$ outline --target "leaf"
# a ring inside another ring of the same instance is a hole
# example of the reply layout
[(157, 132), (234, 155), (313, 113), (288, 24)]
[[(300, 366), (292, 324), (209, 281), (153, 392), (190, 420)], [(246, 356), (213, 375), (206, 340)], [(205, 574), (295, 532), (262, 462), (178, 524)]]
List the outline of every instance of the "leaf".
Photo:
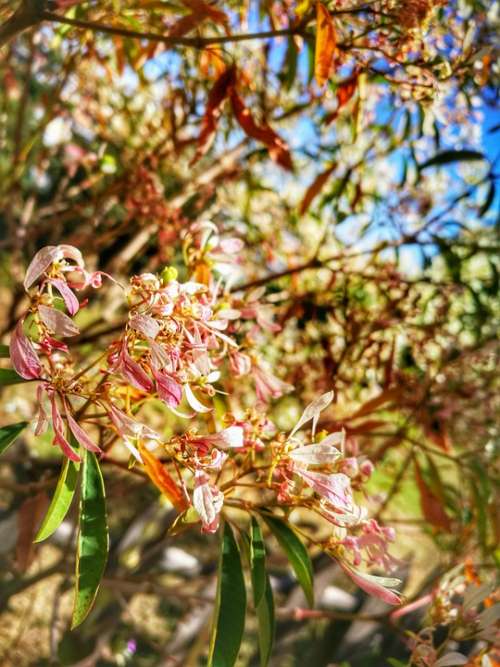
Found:
[(39, 542), (45, 540), (56, 531), (64, 519), (71, 505), (75, 492), (78, 475), (79, 465), (65, 457), (58, 482), (50, 505), (45, 517), (35, 538), (35, 542)]
[(198, 141), (198, 148), (190, 164), (194, 164), (200, 157), (206, 153), (215, 134), (223, 103), (229, 94), (230, 88), (234, 85), (236, 70), (234, 66), (225, 70), (218, 78), (215, 82), (208, 96), (205, 112), (201, 124), (201, 129)]
[(16, 566), (19, 572), (23, 573), (27, 571), (35, 557), (35, 547), (33, 543), (33, 539), (47, 506), (48, 502), (47, 494), (43, 491), (38, 493), (36, 496), (28, 497), (22, 504), (17, 513), (17, 518), (18, 532), (16, 546)]
[(481, 218), (487, 213), (491, 206), (495, 198), (496, 190), (495, 186), (495, 182), (492, 180), (490, 184), (486, 198), (484, 202), (480, 208), (478, 213)]
[(445, 150), (435, 155), (430, 159), (419, 165), (419, 169), (422, 170), (428, 167), (448, 164), (461, 161), (473, 161), (484, 160), (485, 158), (483, 154), (477, 151), (469, 150)]
[(308, 210), (314, 198), (318, 195), (330, 176), (336, 168), (337, 164), (333, 164), (323, 172), (319, 174), (313, 182), (308, 188), (301, 202), (299, 209), (299, 213), (302, 215)]
[(9, 346), (4, 344), (0, 344), (0, 358), (9, 358), (10, 354)]
[(29, 381), (21, 377), (15, 370), (11, 369), (5, 369), (1, 368), (0, 371), (0, 386), (4, 386), (17, 384)]
[(72, 620), (72, 629), (81, 624), (92, 608), (106, 564), (109, 542), (106, 515), (104, 482), (100, 468), (95, 454), (87, 450), (83, 450), (79, 527), (76, 566), (75, 596)]
[(266, 123), (258, 124), (253, 118), (250, 111), (245, 105), (243, 101), (234, 88), (230, 92), (230, 98), (233, 111), (237, 121), (247, 135), (252, 138), (263, 143), (268, 149), (271, 159), (284, 168), (291, 171), (293, 170), (293, 165), (290, 153), (287, 145), (283, 139)]
[(339, 84), (336, 95), (337, 97), (337, 106), (336, 110), (326, 116), (323, 121), (325, 125), (328, 125), (337, 118), (342, 108), (346, 105), (356, 92), (358, 85), (359, 73), (355, 72), (350, 78)]
[(186, 16), (179, 18), (171, 27), (168, 32), (169, 36), (181, 37), (192, 30), (205, 20), (210, 20), (215, 23), (222, 25), (228, 33), (228, 17), (223, 11), (211, 6), (202, 0), (184, 0), (183, 4), (191, 10), (191, 13)]
[(265, 577), (265, 589), (264, 596), (259, 604), (257, 608), (257, 616), (259, 628), (258, 636), (261, 667), (266, 667), (269, 662), (271, 656), (275, 633), (275, 621), (273, 593), (269, 578), (266, 572)]
[(20, 434), (26, 427), (29, 423), (24, 421), (6, 426), (0, 428), (0, 455), (4, 453), (8, 448), (17, 438)]
[(235, 664), (239, 651), (244, 631), (246, 607), (246, 592), (240, 554), (233, 532), (229, 524), (225, 521), (223, 530), (218, 580), (218, 585), (208, 663), (208, 667), (231, 667)]
[(330, 76), (333, 65), (336, 48), (336, 35), (333, 21), (327, 8), (320, 2), (316, 2), (316, 9), (317, 24), (316, 33), (315, 60), (314, 72), (317, 83), (321, 87), (326, 83)]
[(314, 605), (313, 573), (312, 565), (308, 551), (293, 529), (279, 517), (263, 514), (262, 516), (270, 530), (276, 538), (287, 557), (303, 590), (310, 607)]
[(182, 490), (168, 472), (163, 464), (150, 452), (144, 446), (140, 446), (139, 451), (144, 463), (144, 470), (155, 485), (162, 493), (174, 506), (180, 512), (186, 510), (189, 504)]
[(251, 528), (250, 551), (250, 563), (253, 592), (254, 605), (256, 610), (262, 600), (265, 592), (266, 584), (265, 555), (265, 547), (261, 529), (256, 519), (252, 516)]
[(422, 512), (427, 521), (437, 528), (440, 528), (449, 532), (451, 529), (451, 523), (449, 518), (443, 508), (443, 504), (427, 484), (422, 475), (420, 467), (416, 459), (414, 460), (415, 470), (415, 478), (420, 493), (421, 507)]

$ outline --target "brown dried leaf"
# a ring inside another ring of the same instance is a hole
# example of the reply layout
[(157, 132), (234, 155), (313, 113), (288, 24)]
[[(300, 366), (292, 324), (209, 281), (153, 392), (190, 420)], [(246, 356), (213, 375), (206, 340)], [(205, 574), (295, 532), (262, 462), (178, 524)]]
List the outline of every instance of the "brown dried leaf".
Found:
[(198, 147), (196, 153), (191, 162), (192, 165), (203, 155), (206, 153), (215, 134), (218, 120), (220, 116), (223, 104), (235, 82), (235, 77), (236, 71), (234, 65), (224, 71), (215, 82), (208, 96), (206, 108), (204, 116), (202, 120), (200, 134), (198, 140)]
[(18, 534), (16, 546), (16, 566), (19, 572), (24, 573), (29, 567), (33, 561), (35, 556), (37, 546), (33, 542), (39, 528), (48, 506), (49, 500), (47, 494), (42, 491), (35, 496), (29, 497), (24, 501), (19, 509), (17, 514)]
[(415, 477), (420, 495), (422, 513), (427, 521), (436, 527), (447, 531), (451, 531), (451, 522), (444, 509), (442, 503), (435, 493), (430, 489), (422, 475), (420, 467), (416, 459), (414, 460), (415, 468)]
[(336, 50), (336, 35), (334, 23), (327, 8), (321, 2), (317, 2), (316, 7), (317, 25), (315, 55), (315, 77), (319, 86), (323, 86), (328, 81), (333, 67)]
[(299, 208), (299, 213), (302, 215), (308, 210), (312, 202), (322, 189), (328, 179), (335, 169), (337, 165), (333, 164), (323, 172), (319, 174), (307, 190)]
[(252, 138), (263, 143), (267, 148), (272, 159), (278, 164), (284, 168), (291, 171), (293, 170), (293, 165), (291, 156), (287, 144), (267, 123), (257, 124), (252, 116), (250, 111), (245, 105), (243, 101), (234, 88), (230, 92), (231, 103), (234, 114), (239, 124), (247, 135)]

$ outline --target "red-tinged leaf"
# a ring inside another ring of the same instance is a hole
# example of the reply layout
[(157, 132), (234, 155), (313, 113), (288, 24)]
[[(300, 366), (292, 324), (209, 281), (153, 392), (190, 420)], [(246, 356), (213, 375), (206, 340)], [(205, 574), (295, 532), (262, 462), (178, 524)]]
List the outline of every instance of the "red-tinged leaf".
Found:
[(279, 165), (288, 170), (293, 170), (293, 165), (290, 153), (287, 145), (267, 123), (258, 124), (252, 116), (250, 111), (245, 105), (243, 101), (233, 88), (230, 94), (232, 108), (237, 121), (247, 135), (252, 138), (263, 143), (267, 148), (272, 159)]
[(372, 413), (379, 409), (382, 406), (387, 403), (392, 401), (397, 398), (400, 392), (396, 389), (392, 389), (388, 390), (383, 390), (379, 395), (368, 401), (345, 421), (350, 421)]
[(368, 433), (387, 426), (389, 425), (387, 421), (383, 420), (370, 419), (358, 425), (359, 426), (349, 427), (348, 432), (349, 435), (352, 435)]
[(313, 200), (320, 192), (330, 176), (336, 168), (337, 164), (333, 164), (323, 172), (319, 174), (307, 190), (299, 208), (300, 215), (303, 215), (309, 208)]
[(320, 2), (316, 2), (316, 8), (317, 26), (316, 31), (315, 64), (314, 70), (316, 80), (319, 86), (323, 86), (328, 81), (333, 67), (336, 50), (336, 35), (334, 23), (327, 8)]
[(415, 468), (415, 478), (419, 490), (421, 503), (421, 509), (425, 519), (435, 527), (440, 528), (449, 532), (451, 529), (451, 523), (450, 519), (447, 515), (440, 500), (427, 484), (423, 476), (419, 465), (416, 458), (414, 462)]
[(335, 111), (327, 115), (324, 120), (324, 124), (328, 125), (336, 119), (344, 106), (348, 103), (355, 93), (358, 87), (358, 80), (359, 74), (356, 72), (353, 76), (340, 84), (337, 90), (337, 107)]
[(188, 502), (182, 490), (168, 472), (162, 463), (151, 453), (145, 447), (141, 446), (139, 450), (144, 463), (144, 467), (145, 471), (155, 485), (170, 501), (179, 512), (186, 510), (188, 506)]
[(202, 0), (184, 0), (183, 4), (192, 11), (189, 15), (179, 18), (169, 29), (168, 35), (172, 37), (180, 37), (186, 34), (195, 28), (201, 23), (208, 20), (223, 26), (228, 35), (228, 29), (229, 21), (227, 15), (222, 11), (210, 5)]
[(198, 142), (198, 147), (195, 155), (190, 164), (195, 163), (200, 157), (206, 153), (215, 134), (223, 103), (227, 97), (231, 88), (235, 82), (235, 75), (236, 71), (234, 67), (230, 67), (223, 72), (215, 82), (209, 94), (205, 112), (201, 125), (201, 130)]
[(26, 572), (33, 561), (36, 553), (36, 548), (33, 542), (36, 534), (49, 502), (46, 492), (40, 492), (35, 496), (27, 498), (22, 504), (17, 514), (18, 534), (16, 546), (16, 565), (19, 572)]
[(215, 23), (220, 25), (226, 29), (228, 33), (229, 19), (225, 12), (209, 4), (203, 0), (183, 0), (183, 4), (189, 8), (194, 14), (203, 14), (205, 18)]

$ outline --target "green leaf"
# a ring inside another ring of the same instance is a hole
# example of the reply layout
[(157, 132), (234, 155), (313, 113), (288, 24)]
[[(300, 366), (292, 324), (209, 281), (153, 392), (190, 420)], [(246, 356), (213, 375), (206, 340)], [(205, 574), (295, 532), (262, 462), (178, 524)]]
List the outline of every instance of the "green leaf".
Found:
[(267, 573), (265, 573), (265, 589), (264, 596), (256, 609), (259, 628), (258, 636), (261, 667), (267, 667), (272, 653), (275, 631), (275, 623), (274, 604), (272, 588)]
[(75, 492), (78, 475), (79, 464), (65, 458), (58, 482), (52, 500), (45, 517), (35, 538), (35, 542), (43, 541), (53, 534), (63, 521), (71, 505)]
[(96, 456), (91, 452), (84, 450), (83, 454), (81, 488), (79, 529), (76, 566), (75, 596), (72, 623), (72, 629), (81, 624), (88, 614), (94, 602), (106, 563), (108, 550), (108, 531), (106, 517), (104, 482)]
[(422, 170), (431, 166), (437, 166), (462, 161), (476, 161), (485, 159), (484, 155), (478, 151), (468, 150), (446, 150), (438, 153), (428, 160), (419, 165), (419, 169)]
[(254, 604), (255, 608), (257, 609), (265, 593), (266, 587), (265, 552), (265, 547), (261, 529), (255, 517), (252, 517), (251, 527), (250, 554), (250, 565)]
[(218, 585), (208, 663), (208, 667), (232, 667), (235, 663), (239, 652), (244, 630), (246, 607), (246, 592), (240, 554), (231, 526), (226, 522), (223, 531), (219, 568)]
[(0, 371), (0, 386), (4, 386), (23, 383), (28, 381), (24, 379), (19, 375), (18, 375), (16, 371), (12, 369), (5, 369), (1, 368)]
[(308, 551), (293, 529), (281, 519), (275, 516), (263, 514), (263, 518), (273, 534), (286, 554), (288, 559), (303, 590), (310, 606), (314, 606), (313, 573), (312, 565)]
[(8, 448), (16, 439), (19, 435), (26, 427), (29, 423), (25, 421), (13, 424), (0, 428), (0, 455), (4, 453)]
[(0, 358), (9, 358), (10, 354), (9, 346), (4, 344), (0, 344)]

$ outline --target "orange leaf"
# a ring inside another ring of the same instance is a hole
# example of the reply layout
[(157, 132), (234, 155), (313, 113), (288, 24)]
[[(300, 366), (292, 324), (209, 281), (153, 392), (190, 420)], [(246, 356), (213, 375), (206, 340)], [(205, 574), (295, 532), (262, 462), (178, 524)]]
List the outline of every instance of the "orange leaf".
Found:
[(270, 157), (279, 165), (288, 170), (293, 170), (293, 165), (290, 153), (286, 143), (267, 123), (257, 124), (253, 117), (241, 98), (233, 88), (230, 94), (231, 103), (235, 117), (247, 136), (263, 143), (269, 151)]
[(222, 105), (235, 81), (235, 75), (236, 71), (234, 66), (224, 71), (215, 82), (209, 94), (205, 112), (201, 125), (201, 131), (198, 140), (198, 147), (196, 153), (191, 162), (191, 164), (195, 163), (200, 157), (206, 153), (214, 136), (217, 127), (217, 123), (221, 113)]
[(359, 75), (357, 71), (354, 75), (340, 84), (337, 90), (337, 106), (336, 110), (326, 116), (324, 120), (324, 124), (328, 125), (337, 118), (342, 108), (348, 103), (355, 93), (358, 87), (358, 79)]
[(319, 86), (323, 86), (329, 79), (334, 62), (336, 50), (336, 36), (334, 23), (327, 8), (320, 2), (316, 2), (317, 28), (315, 54), (315, 77)]
[(202, 0), (184, 0), (183, 4), (191, 10), (191, 13), (178, 19), (169, 29), (168, 35), (174, 37), (180, 37), (191, 31), (201, 23), (207, 19), (222, 25), (228, 33), (228, 18), (224, 12), (210, 6)]
[(150, 452), (144, 447), (140, 445), (140, 451), (144, 464), (145, 471), (155, 485), (174, 506), (180, 512), (184, 511), (189, 505), (184, 493), (167, 471), (164, 465)]
[(423, 477), (418, 463), (415, 458), (415, 476), (420, 495), (422, 513), (427, 521), (436, 527), (447, 531), (451, 531), (451, 522), (445, 511), (441, 502), (434, 492), (428, 486)]
[(319, 174), (307, 190), (299, 208), (299, 212), (302, 216), (308, 209), (313, 200), (319, 193), (336, 167), (335, 163), (323, 172)]

